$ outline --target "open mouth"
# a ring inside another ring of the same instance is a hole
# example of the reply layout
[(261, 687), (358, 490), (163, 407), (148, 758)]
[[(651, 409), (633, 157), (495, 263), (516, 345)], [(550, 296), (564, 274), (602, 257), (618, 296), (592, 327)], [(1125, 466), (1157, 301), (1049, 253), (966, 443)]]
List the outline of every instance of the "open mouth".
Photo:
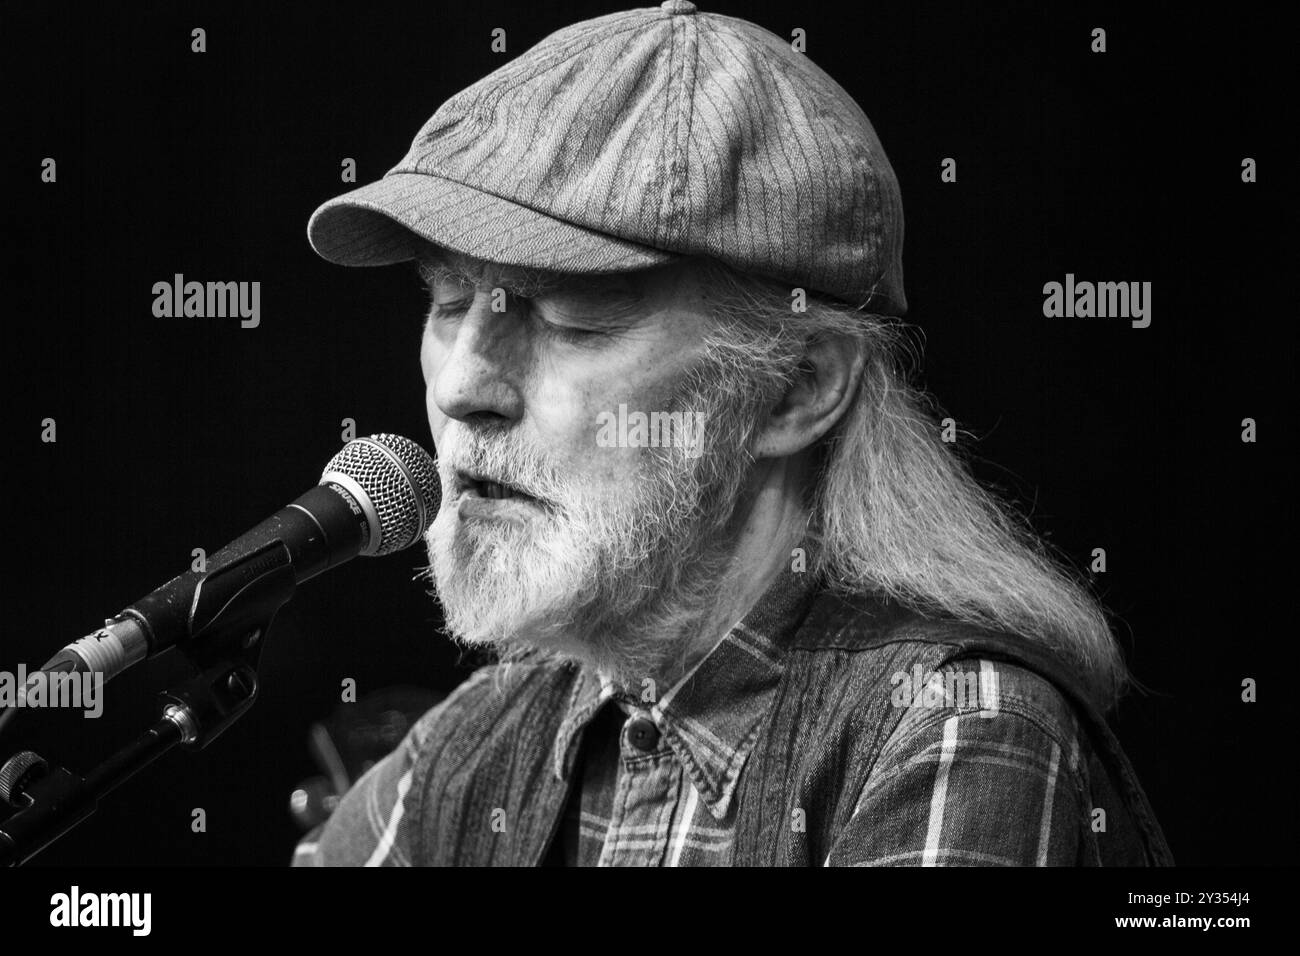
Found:
[(498, 500), (513, 499), (540, 504), (539, 500), (511, 484), (479, 477), (468, 473), (459, 473), (459, 478), (466, 496)]

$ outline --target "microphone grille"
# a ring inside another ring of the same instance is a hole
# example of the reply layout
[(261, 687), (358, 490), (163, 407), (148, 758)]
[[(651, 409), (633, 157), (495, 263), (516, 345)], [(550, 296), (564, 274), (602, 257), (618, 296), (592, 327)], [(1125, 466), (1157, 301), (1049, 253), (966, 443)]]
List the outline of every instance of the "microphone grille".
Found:
[[(436, 515), (440, 502), (440, 487), (433, 459), (423, 447), (400, 435), (378, 434), (351, 441), (333, 457), (323, 470), (322, 481), (339, 473), (353, 480), (369, 498), (380, 527), (372, 530), (371, 544), (364, 553), (371, 555), (382, 555), (399, 551), (419, 541)], [(373, 535), (377, 529), (379, 541), (376, 547)]]

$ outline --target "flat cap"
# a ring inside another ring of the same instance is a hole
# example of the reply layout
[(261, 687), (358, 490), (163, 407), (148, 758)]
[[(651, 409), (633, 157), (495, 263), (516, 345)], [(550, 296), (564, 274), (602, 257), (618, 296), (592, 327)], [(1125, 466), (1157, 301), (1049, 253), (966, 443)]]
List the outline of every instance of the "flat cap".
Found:
[(381, 265), (413, 259), (425, 241), (488, 261), (569, 273), (630, 271), (664, 264), (682, 256), (710, 256), (741, 270), (809, 288), (884, 314), (905, 314), (902, 265), (903, 219), (900, 186), (872, 125), (854, 99), (791, 43), (745, 20), (700, 12), (687, 0), (669, 0), (660, 6), (613, 13), (561, 29), (445, 102), (419, 131), (405, 157), (381, 179), (323, 203), (309, 219), (308, 238), (321, 257), (345, 265)]

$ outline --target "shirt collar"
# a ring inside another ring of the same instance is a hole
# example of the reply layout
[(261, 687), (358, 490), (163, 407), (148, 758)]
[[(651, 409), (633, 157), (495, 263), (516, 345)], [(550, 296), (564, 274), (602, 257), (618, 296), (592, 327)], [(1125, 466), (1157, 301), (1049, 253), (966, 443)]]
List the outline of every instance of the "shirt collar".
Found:
[(815, 591), (808, 572), (784, 569), (752, 609), (684, 677), (656, 698), (652, 687), (623, 689), (587, 665), (580, 668), (555, 742), (553, 771), (560, 780), (572, 773), (583, 729), (609, 700), (617, 700), (625, 709), (640, 708), (653, 720), (716, 820), (726, 817), (743, 766), (756, 741), (760, 725), (774, 699), (784, 668), (784, 645), (804, 617)]

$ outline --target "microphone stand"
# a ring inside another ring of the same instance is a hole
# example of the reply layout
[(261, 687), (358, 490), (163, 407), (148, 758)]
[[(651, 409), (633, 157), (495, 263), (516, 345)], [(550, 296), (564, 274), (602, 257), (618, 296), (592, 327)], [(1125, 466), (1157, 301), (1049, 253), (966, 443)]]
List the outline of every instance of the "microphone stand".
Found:
[(259, 690), (257, 669), (264, 640), (280, 608), (292, 597), (296, 586), (292, 557), (287, 547), (277, 539), (220, 567), (196, 592), (189, 620), (203, 622), (187, 641), (176, 645), (194, 666), (195, 676), (159, 694), (160, 717), (146, 731), (83, 776), (48, 762), (29, 750), (20, 752), (0, 766), (0, 798), (19, 809), (0, 824), (0, 866), (22, 865), (89, 817), (105, 796), (178, 745), (191, 750), (203, 750), (251, 707)]

